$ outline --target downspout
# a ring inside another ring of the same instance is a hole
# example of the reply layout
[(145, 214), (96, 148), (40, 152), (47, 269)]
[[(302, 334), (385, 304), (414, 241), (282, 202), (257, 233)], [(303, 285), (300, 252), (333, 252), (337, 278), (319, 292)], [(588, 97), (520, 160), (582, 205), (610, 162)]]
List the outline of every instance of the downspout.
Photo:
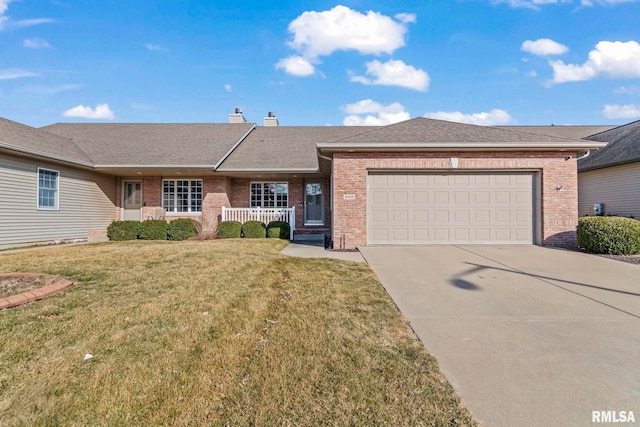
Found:
[(590, 151), (592, 150), (587, 150), (585, 154), (581, 156), (577, 157), (577, 161), (587, 158), (590, 154)]
[(248, 136), (255, 128), (256, 130), (256, 124), (253, 124), (251, 128), (241, 137), (225, 155), (214, 165), (212, 171), (216, 171), (220, 166), (232, 153)]

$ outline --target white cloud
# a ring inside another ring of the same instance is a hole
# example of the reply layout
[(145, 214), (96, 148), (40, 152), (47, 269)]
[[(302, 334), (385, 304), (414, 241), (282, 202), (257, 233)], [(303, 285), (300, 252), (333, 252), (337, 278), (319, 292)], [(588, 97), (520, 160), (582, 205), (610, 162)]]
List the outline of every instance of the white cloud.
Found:
[(114, 114), (109, 107), (108, 104), (99, 104), (93, 109), (87, 106), (80, 105), (65, 111), (63, 114), (64, 117), (76, 117), (92, 119), (105, 119), (110, 120), (114, 119)]
[(376, 60), (366, 63), (367, 70), (366, 74), (373, 77), (371, 78), (363, 76), (351, 76), (351, 82), (359, 82), (368, 85), (375, 85), (398, 86), (421, 91), (427, 91), (430, 81), (428, 74), (424, 71), (406, 64), (400, 60), (390, 60), (384, 63)]
[(492, 4), (500, 4), (505, 3), (512, 7), (517, 8), (528, 8), (538, 10), (540, 9), (540, 6), (549, 4), (570, 3), (573, 1), (571, 0), (492, 0)]
[(426, 113), (423, 117), (434, 119), (471, 124), (486, 126), (503, 125), (512, 122), (513, 118), (505, 111), (500, 109), (494, 109), (489, 112), (485, 112), (469, 114), (465, 114), (459, 111), (453, 112), (436, 112)]
[[(542, 6), (552, 4), (573, 3), (573, 0), (492, 0), (492, 4), (501, 4), (505, 3), (514, 8), (528, 8), (536, 10), (540, 10)], [(640, 0), (581, 0), (580, 2), (581, 6), (590, 7), (596, 4), (606, 6), (614, 6), (619, 4), (635, 2)]]
[(615, 89), (614, 92), (615, 94), (634, 95), (640, 95), (640, 87), (635, 86), (625, 87), (627, 86), (622, 86), (620, 87)]
[(0, 80), (5, 80), (21, 78), (38, 76), (38, 74), (34, 72), (27, 70), (16, 68), (9, 68), (5, 69), (0, 69)]
[(594, 4), (607, 5), (615, 5), (619, 4), (636, 2), (639, 0), (581, 0), (581, 5), (586, 6), (593, 6)]
[(293, 55), (287, 58), (281, 59), (275, 66), (276, 69), (284, 69), (286, 73), (299, 77), (306, 77), (315, 74), (315, 68), (309, 61), (304, 58), (300, 56)]
[(4, 25), (4, 24), (8, 19), (5, 15), (6, 12), (9, 4), (12, 0), (0, 0), (0, 30), (2, 30)]
[(521, 46), (521, 50), (532, 54), (541, 56), (554, 55), (560, 55), (565, 53), (569, 51), (568, 47), (554, 41), (550, 39), (539, 39), (534, 41), (530, 40), (526, 40)]
[(361, 54), (390, 54), (399, 48), (405, 45), (405, 35), (408, 30), (407, 25), (416, 22), (416, 14), (400, 13), (393, 18), (370, 10), (364, 14), (342, 5), (338, 5), (332, 9), (320, 12), (312, 11), (304, 12), (289, 24), (288, 29), (294, 37), (287, 44), (298, 53), (288, 58), (280, 60), (275, 67), (284, 69), (288, 73), (298, 76), (307, 76), (314, 73), (312, 64), (317, 63), (320, 56), (328, 56), (337, 51), (355, 50)]
[(25, 39), (23, 42), (23, 46), (29, 48), (50, 48), (51, 46), (46, 40), (36, 37), (29, 39)]
[(635, 104), (619, 105), (615, 104), (613, 105), (609, 105), (605, 105), (602, 113), (606, 118), (611, 119), (627, 119), (636, 118), (640, 117), (640, 106), (634, 105)]
[(169, 51), (169, 49), (161, 45), (157, 44), (152, 44), (148, 43), (144, 45), (146, 49), (150, 51), (167, 52)]
[(621, 42), (600, 41), (588, 55), (588, 59), (583, 65), (573, 64), (565, 64), (562, 60), (548, 61), (554, 72), (553, 82), (560, 83), (574, 81), (580, 81), (589, 80), (601, 76), (612, 78), (640, 78), (640, 45), (637, 41)]
[(232, 86), (230, 84), (226, 84), (225, 86), (224, 84), (224, 88), (226, 92), (231, 93), (232, 91)]
[(397, 102), (387, 105), (383, 105), (370, 99), (365, 99), (352, 104), (348, 104), (344, 109), (349, 115), (344, 118), (343, 125), (348, 126), (381, 126), (395, 123), (411, 119), (409, 113), (405, 111), (405, 107)]
[(147, 104), (142, 103), (132, 102), (131, 105), (132, 108), (139, 110), (147, 111), (154, 110), (155, 108), (155, 106)]
[(63, 85), (53, 86), (31, 85), (21, 87), (18, 91), (36, 94), (45, 96), (54, 95), (59, 93), (81, 89), (85, 86), (81, 84), (61, 84)]

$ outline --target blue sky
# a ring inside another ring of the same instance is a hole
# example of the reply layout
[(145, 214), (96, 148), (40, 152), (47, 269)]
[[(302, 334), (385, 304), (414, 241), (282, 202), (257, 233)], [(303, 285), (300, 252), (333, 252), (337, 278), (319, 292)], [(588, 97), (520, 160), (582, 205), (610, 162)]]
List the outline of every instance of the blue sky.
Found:
[(422, 116), (486, 125), (621, 124), (640, 119), (640, 0), (555, 0), (361, 1), (208, 1), (202, 0), (148, 1), (0, 0), (0, 116), (36, 127), (58, 122), (225, 122), (236, 106), (242, 108), (248, 121), (261, 123), (269, 111), (275, 112), (281, 125), (334, 125), (385, 124)]

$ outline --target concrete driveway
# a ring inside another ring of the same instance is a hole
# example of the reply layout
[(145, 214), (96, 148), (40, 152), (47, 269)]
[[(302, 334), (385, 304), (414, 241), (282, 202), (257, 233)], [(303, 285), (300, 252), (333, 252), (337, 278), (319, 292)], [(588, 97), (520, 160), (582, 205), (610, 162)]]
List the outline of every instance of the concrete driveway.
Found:
[(592, 426), (592, 411), (616, 411), (617, 418), (621, 420), (621, 411), (632, 411), (637, 423), (621, 425), (640, 425), (640, 266), (575, 252), (531, 246), (513, 247), (440, 246), (436, 247), (367, 247), (360, 250), (430, 353), (438, 359), (441, 369), (476, 419), (486, 426)]

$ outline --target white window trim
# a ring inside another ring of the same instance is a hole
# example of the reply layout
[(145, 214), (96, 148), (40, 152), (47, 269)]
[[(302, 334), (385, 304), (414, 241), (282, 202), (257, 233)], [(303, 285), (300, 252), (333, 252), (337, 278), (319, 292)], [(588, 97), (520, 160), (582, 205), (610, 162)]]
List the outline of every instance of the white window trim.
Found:
[[(37, 170), (37, 176), (36, 174), (37, 184), (36, 205), (38, 210), (51, 211), (59, 211), (59, 203), (60, 181), (60, 171), (47, 168), (42, 168), (38, 167)], [(55, 207), (40, 206), (40, 172), (43, 171), (51, 172), (56, 174), (55, 202)]]
[[(251, 190), (252, 184), (261, 184), (264, 191), (264, 184), (275, 184), (276, 186), (279, 184), (287, 184), (287, 206), (282, 206), (266, 207), (262, 206), (262, 208), (267, 209), (274, 209), (289, 208), (289, 194), (290, 196), (289, 187), (289, 181), (250, 181), (249, 188), (249, 208), (258, 208), (253, 206), (252, 207), (252, 203)], [(264, 192), (263, 194), (263, 202), (264, 200)]]
[[(165, 216), (201, 216), (205, 194), (204, 191), (204, 180), (201, 178), (193, 178), (182, 177), (178, 178), (162, 178), (161, 195), (161, 206), (164, 210), (165, 193), (164, 192), (164, 183), (167, 181), (173, 181), (174, 183), (177, 181), (189, 181), (189, 200), (188, 211), (184, 212), (166, 210)], [(201, 211), (191, 211), (191, 181), (200, 181), (202, 190)], [(175, 199), (174, 202), (178, 202)], [(177, 203), (175, 205), (177, 208)]]

